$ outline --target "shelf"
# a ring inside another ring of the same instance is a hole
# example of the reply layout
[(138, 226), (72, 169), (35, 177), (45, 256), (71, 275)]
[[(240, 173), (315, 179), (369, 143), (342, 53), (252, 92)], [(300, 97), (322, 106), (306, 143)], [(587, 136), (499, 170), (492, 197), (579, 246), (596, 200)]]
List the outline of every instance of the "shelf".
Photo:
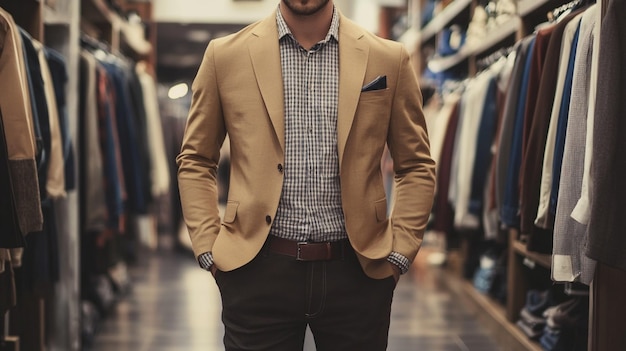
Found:
[(113, 14), (107, 6), (102, 0), (82, 0), (81, 5), (81, 11), (82, 17), (90, 22), (95, 23), (109, 23), (113, 22)]
[(518, 14), (521, 16), (526, 16), (540, 7), (548, 3), (551, 0), (521, 0), (517, 3), (518, 9)]
[(44, 14), (43, 18), (45, 24), (50, 25), (70, 25), (72, 21), (69, 11), (61, 11), (57, 9), (54, 9), (44, 4), (43, 10), (44, 8)]
[(152, 45), (146, 40), (144, 30), (141, 24), (131, 24), (117, 13), (108, 8), (103, 0), (82, 0), (81, 5), (82, 19), (83, 19), (81, 27), (90, 35), (96, 39), (105, 41), (115, 52), (123, 48), (125, 54), (130, 54), (137, 58), (143, 58), (150, 54), (152, 50)]
[(145, 38), (144, 28), (140, 25), (134, 25), (129, 23), (125, 21), (120, 21), (120, 31), (123, 44), (135, 54), (139, 57), (144, 57), (150, 53), (152, 49), (152, 45)]
[(421, 34), (420, 30), (414, 27), (410, 27), (398, 38), (398, 42), (403, 43), (406, 47), (409, 52), (413, 52), (420, 45), (418, 45), (421, 41)]
[(460, 276), (449, 270), (443, 270), (447, 276), (444, 280), (448, 286), (458, 298), (463, 301), (475, 315), (477, 319), (487, 329), (500, 346), (506, 345), (506, 350), (511, 351), (542, 351), (540, 344), (530, 339), (512, 322), (507, 319), (506, 308), (501, 304), (490, 297), (476, 290), (470, 281), (464, 279)]
[(482, 294), (475, 289), (470, 282), (466, 281), (459, 282), (461, 296), (467, 297), (469, 304), (473, 306), (477, 313), (479, 320), (483, 320), (485, 324), (492, 332), (501, 345), (508, 345), (509, 350), (523, 350), (538, 351), (542, 350), (541, 346), (536, 342), (530, 339), (514, 324), (507, 320), (506, 315), (505, 308), (500, 304), (488, 296)]
[[(471, 4), (473, 0), (454, 0), (446, 7), (425, 26), (423, 28), (420, 32), (420, 40), (422, 44), (429, 40), (444, 28), (457, 16)], [(517, 7), (519, 16), (526, 16), (549, 2), (551, 0), (520, 0), (517, 5)]]
[(428, 68), (434, 72), (441, 72), (453, 67), (471, 56), (479, 54), (491, 48), (503, 40), (517, 32), (520, 27), (521, 22), (519, 17), (516, 17), (511, 20), (506, 22), (498, 27), (491, 30), (486, 37), (469, 44), (465, 44), (456, 54), (444, 57), (431, 59), (428, 63)]
[(549, 269), (551, 268), (551, 263), (552, 259), (551, 255), (547, 254), (543, 254), (530, 251), (528, 251), (525, 244), (517, 240), (512, 243), (514, 251), (527, 258), (533, 261), (543, 267)]
[(421, 36), (420, 40), (423, 43), (429, 40), (438, 33), (444, 28), (456, 17), (472, 3), (472, 0), (454, 0), (447, 6), (424, 27), (421, 31)]
[(33, 39), (43, 42), (43, 3), (35, 0), (23, 0), (19, 1), (11, 0), (0, 0), (0, 7), (5, 11), (11, 14), (16, 24), (28, 32)]

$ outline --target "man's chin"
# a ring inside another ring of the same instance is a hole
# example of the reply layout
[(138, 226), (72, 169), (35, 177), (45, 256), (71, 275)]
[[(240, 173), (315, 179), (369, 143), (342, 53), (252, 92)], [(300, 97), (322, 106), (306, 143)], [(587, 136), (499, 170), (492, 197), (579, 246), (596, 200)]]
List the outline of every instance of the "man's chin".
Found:
[(328, 4), (329, 0), (283, 0), (283, 2), (290, 12), (296, 15), (301, 16), (310, 16), (315, 14), (320, 11)]

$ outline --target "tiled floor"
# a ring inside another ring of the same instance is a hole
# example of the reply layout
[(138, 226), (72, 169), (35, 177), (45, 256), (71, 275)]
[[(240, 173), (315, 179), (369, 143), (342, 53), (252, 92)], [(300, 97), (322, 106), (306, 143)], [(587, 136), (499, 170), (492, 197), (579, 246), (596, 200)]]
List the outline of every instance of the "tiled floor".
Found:
[[(115, 313), (101, 324), (92, 351), (222, 351), (221, 339), (223, 331), (220, 320), (220, 301), (217, 288), (211, 276), (197, 267), (190, 254), (165, 252), (143, 256), (142, 264), (130, 270), (133, 283), (132, 292), (117, 304)], [(395, 291), (388, 351), (488, 351), (500, 349), (464, 305), (446, 287), (443, 277), (436, 268), (430, 268), (419, 259), (409, 273), (402, 277)], [(311, 338), (307, 335), (305, 351), (315, 351)]]

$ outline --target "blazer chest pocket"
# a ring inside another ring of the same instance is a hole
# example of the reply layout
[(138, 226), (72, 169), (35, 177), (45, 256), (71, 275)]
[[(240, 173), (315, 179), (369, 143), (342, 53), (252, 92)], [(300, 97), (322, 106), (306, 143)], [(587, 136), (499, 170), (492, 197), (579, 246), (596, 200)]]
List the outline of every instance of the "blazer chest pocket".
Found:
[(370, 91), (360, 92), (359, 102), (362, 103), (369, 103), (371, 102), (380, 103), (384, 101), (389, 99), (390, 93), (390, 89), (386, 88), (387, 89), (383, 89)]
[(375, 115), (380, 116), (380, 114), (384, 114), (388, 113), (391, 107), (391, 92), (388, 88), (386, 89), (372, 91), (362, 92), (361, 91), (360, 95), (357, 109), (359, 113), (363, 113)]

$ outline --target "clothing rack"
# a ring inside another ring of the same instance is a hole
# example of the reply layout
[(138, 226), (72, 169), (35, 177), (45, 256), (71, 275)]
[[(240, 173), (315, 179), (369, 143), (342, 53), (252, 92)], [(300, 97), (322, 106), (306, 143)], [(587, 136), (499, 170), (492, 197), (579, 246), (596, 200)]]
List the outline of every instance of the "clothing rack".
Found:
[(468, 79), (465, 79), (460, 81), (452, 80), (448, 80), (444, 82), (441, 88), (441, 91), (439, 92), (440, 96), (445, 96), (448, 94), (455, 93), (455, 92), (459, 93), (465, 90), (466, 86), (468, 82)]
[(120, 51), (113, 48), (108, 44), (97, 39), (85, 33), (81, 33), (80, 40), (80, 46), (85, 49), (94, 53), (100, 53), (105, 54), (99, 58), (105, 59), (111, 61), (117, 61), (126, 64), (132, 60), (125, 55)]
[(476, 64), (478, 69), (478, 71), (482, 71), (496, 62), (500, 59), (509, 55), (516, 48), (513, 46), (508, 46), (510, 47), (501, 48), (485, 57), (481, 58), (482, 59), (477, 60)]
[(573, 11), (586, 5), (588, 1), (586, 0), (574, 0), (570, 2), (560, 6), (554, 9), (547, 14), (548, 19), (552, 22), (553, 21), (558, 21), (559, 18), (562, 18)]
[(111, 48), (106, 44), (92, 37), (85, 33), (81, 33), (80, 38), (80, 43), (81, 47), (94, 50), (102, 50), (106, 52), (111, 52)]

